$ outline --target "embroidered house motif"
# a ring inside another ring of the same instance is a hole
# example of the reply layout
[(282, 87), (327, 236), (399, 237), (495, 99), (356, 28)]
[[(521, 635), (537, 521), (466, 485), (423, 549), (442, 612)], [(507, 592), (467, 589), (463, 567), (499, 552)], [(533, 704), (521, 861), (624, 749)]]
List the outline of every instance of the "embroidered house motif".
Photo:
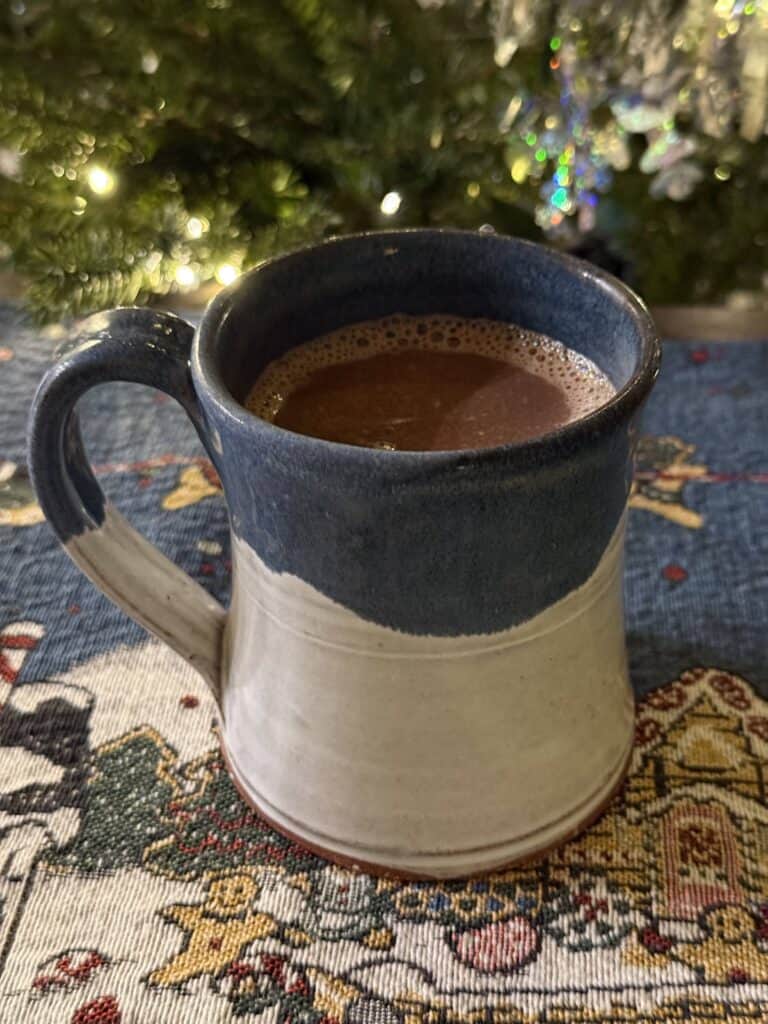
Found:
[[(103, 870), (140, 872), (173, 889), (177, 898), (156, 904), (153, 949), (161, 942), (164, 953), (142, 960), (143, 973), (136, 980), (144, 1000), (195, 997), (210, 1007), (227, 1003), (236, 1019), (271, 1013), (317, 1024), (329, 1017), (342, 1021), (553, 1021), (627, 1021), (661, 1019), (638, 1010), (630, 994), (641, 986), (670, 1019), (685, 1019), (701, 985), (722, 989), (723, 1020), (737, 1004), (745, 1021), (768, 992), (768, 821), (764, 783), (768, 754), (768, 706), (738, 676), (699, 668), (651, 694), (640, 704), (631, 770), (622, 792), (589, 830), (547, 857), (482, 878), (438, 883), (376, 879), (331, 865), (277, 835), (241, 802), (215, 751), (184, 766), (158, 734), (142, 729), (98, 749), (77, 838), (48, 861), (64, 883), (70, 870), (103, 886)], [(147, 837), (141, 848), (129, 844), (97, 858), (94, 842), (109, 820), (104, 813), (129, 814), (139, 808), (129, 831)], [(599, 975), (602, 1006), (583, 1007), (579, 1001), (580, 978)], [(120, 975), (119, 958), (113, 955), (109, 978)], [(45, 999), (64, 998), (64, 987)]]

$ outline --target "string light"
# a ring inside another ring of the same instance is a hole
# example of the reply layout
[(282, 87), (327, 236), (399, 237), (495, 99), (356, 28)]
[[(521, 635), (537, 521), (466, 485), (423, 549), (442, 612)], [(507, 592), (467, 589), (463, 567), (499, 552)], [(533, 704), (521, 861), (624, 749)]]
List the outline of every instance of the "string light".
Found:
[(480, 184), (475, 181), (467, 184), (466, 191), (468, 197), (472, 199), (476, 199), (480, 194)]
[(402, 201), (401, 195), (396, 191), (390, 191), (383, 196), (380, 205), (381, 212), (386, 216), (392, 216), (396, 214), (400, 208)]
[(530, 158), (525, 155), (520, 155), (515, 158), (512, 163), (510, 169), (510, 173), (513, 180), (516, 184), (523, 184), (527, 178), (530, 168)]
[(190, 265), (182, 264), (176, 269), (175, 276), (176, 281), (182, 288), (189, 289), (196, 287), (199, 282), (198, 276)]
[(221, 285), (226, 286), (230, 285), (240, 276), (240, 272), (237, 267), (230, 263), (224, 263), (217, 268), (215, 275), (216, 279)]
[(195, 216), (190, 216), (187, 221), (185, 228), (185, 232), (188, 238), (193, 239), (199, 239), (209, 227), (208, 221), (204, 218), (200, 218)]
[(552, 204), (561, 211), (566, 212), (570, 209), (570, 200), (567, 189), (565, 187), (559, 186), (554, 192), (551, 199)]
[(512, 97), (499, 124), (499, 129), (502, 133), (506, 133), (512, 126), (522, 106), (523, 102), (522, 97), (517, 95)]
[(99, 165), (92, 165), (87, 169), (86, 178), (89, 187), (94, 194), (102, 196), (107, 196), (114, 192), (117, 184), (116, 178), (111, 172)]
[(142, 56), (141, 63), (141, 67), (143, 72), (149, 75), (154, 74), (158, 69), (160, 61), (158, 56), (154, 51), (149, 50)]

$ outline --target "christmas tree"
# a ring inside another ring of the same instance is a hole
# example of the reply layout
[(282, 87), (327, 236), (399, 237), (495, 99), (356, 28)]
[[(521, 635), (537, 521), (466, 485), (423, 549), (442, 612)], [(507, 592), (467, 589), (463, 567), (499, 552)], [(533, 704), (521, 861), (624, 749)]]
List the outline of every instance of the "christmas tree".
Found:
[(165, 836), (144, 850), (143, 863), (148, 869), (170, 877), (187, 880), (203, 877), (208, 873), (239, 870), (254, 870), (265, 865), (284, 868), (293, 872), (316, 868), (323, 863), (314, 855), (274, 830), (242, 801), (218, 753), (213, 753), (185, 768), (185, 776), (192, 788), (188, 795), (175, 797), (166, 804), (161, 814), (165, 827)]
[(106, 744), (95, 753), (92, 772), (85, 790), (80, 831), (71, 844), (63, 850), (49, 854), (47, 863), (74, 869), (84, 873), (112, 871), (122, 868), (142, 865), (145, 847), (167, 835), (168, 830), (161, 813), (176, 792), (172, 771), (173, 753), (151, 729), (145, 728)]
[(641, 0), (634, 4), (573, 0), (535, 3), (531, 0), (250, 0), (167, 0), (14, 0), (0, 12), (0, 259), (29, 281), (29, 301), (42, 315), (83, 311), (233, 278), (265, 256), (326, 235), (384, 226), (432, 225), (481, 228), (542, 239), (598, 259), (636, 284), (651, 301), (715, 300), (732, 291), (762, 288), (768, 235), (766, 109), (768, 102), (768, 0)]

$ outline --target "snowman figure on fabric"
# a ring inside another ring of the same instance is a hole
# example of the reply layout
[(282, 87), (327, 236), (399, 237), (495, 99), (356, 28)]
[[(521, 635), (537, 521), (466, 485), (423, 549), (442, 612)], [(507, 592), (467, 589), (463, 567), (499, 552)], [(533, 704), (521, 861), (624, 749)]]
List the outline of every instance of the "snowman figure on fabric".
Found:
[(338, 941), (344, 939), (359, 940), (370, 949), (385, 950), (393, 946), (394, 936), (390, 929), (384, 926), (383, 913), (384, 907), (376, 880), (370, 876), (349, 871), (329, 863), (319, 871), (307, 876), (302, 875), (292, 879), (292, 884), (304, 892), (306, 900), (300, 919), (290, 933), (292, 941), (299, 946), (316, 941)]
[(79, 829), (81, 800), (89, 764), (89, 722), (94, 702), (92, 694), (80, 687), (49, 681), (18, 684), (18, 676), (24, 660), (42, 638), (45, 629), (35, 622), (13, 622), (0, 629), (0, 699), (3, 705), (0, 715), (0, 896), (4, 911), (0, 924), (0, 948), (4, 945), (9, 931), (16, 927), (22, 907), (22, 896), (43, 850), (52, 846), (60, 848), (72, 840)]

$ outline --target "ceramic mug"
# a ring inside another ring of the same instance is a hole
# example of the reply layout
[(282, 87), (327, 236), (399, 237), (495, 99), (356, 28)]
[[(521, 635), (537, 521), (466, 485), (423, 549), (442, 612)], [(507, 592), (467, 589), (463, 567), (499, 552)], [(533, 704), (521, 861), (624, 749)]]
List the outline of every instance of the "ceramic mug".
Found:
[[(110, 598), (199, 669), (218, 704), (226, 762), (244, 797), (279, 829), (336, 860), (418, 877), (452, 877), (491, 869), (531, 855), (571, 835), (601, 810), (624, 776), (633, 737), (633, 700), (627, 673), (622, 598), (623, 539), (636, 417), (656, 377), (661, 349), (645, 306), (621, 283), (589, 265), (528, 242), (473, 232), (412, 230), (340, 238), (260, 264), (212, 300), (197, 330), (172, 314), (122, 308), (86, 319), (39, 386), (31, 416), (29, 462), (42, 509), (73, 559)], [(471, 451), (395, 452), (349, 446), (289, 432), (254, 416), (240, 404), (261, 367), (294, 346), (348, 323), (397, 314), (448, 314), (504, 320), (555, 337), (599, 364), (618, 390), (610, 403), (559, 430), (527, 442)], [(113, 379), (153, 385), (183, 405), (220, 477), (230, 513), (233, 567), (231, 608), (227, 611), (131, 528), (100, 491), (83, 451), (75, 406), (87, 388)]]

